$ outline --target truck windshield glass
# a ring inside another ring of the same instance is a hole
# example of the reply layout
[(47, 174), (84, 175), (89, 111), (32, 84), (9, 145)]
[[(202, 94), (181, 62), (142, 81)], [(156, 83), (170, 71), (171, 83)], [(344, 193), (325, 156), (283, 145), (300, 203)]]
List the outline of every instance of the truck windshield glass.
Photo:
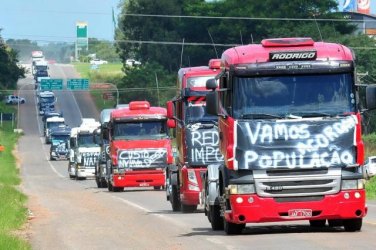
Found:
[(93, 134), (79, 134), (77, 138), (79, 148), (80, 147), (97, 147), (99, 146), (95, 143)]
[(60, 126), (60, 125), (64, 125), (65, 123), (61, 121), (62, 122), (47, 122), (47, 128), (50, 129), (56, 128)]
[(39, 77), (47, 77), (48, 75), (48, 71), (46, 70), (40, 70), (38, 69), (37, 73), (36, 71), (36, 76)]
[(235, 77), (233, 89), (233, 112), (234, 118), (242, 119), (243, 118), (266, 119), (301, 117), (316, 117), (342, 115), (355, 111), (355, 96), (352, 90), (353, 84), (353, 79), (350, 73), (343, 74), (309, 75), (280, 76), (266, 77)]
[(185, 118), (186, 122), (190, 123), (201, 122), (215, 121), (218, 120), (218, 116), (211, 115), (206, 113), (206, 102), (204, 101), (197, 102), (188, 102), (185, 111)]
[(70, 138), (69, 135), (52, 135), (52, 142), (67, 142), (69, 139)]
[(43, 103), (53, 103), (55, 101), (55, 97), (54, 96), (51, 96), (47, 97), (40, 97), (40, 102)]
[(214, 78), (214, 76), (201, 76), (199, 77), (191, 77), (187, 79), (187, 88), (198, 87), (206, 87), (206, 82), (209, 78), (210, 79)]
[(113, 134), (115, 140), (135, 140), (139, 139), (143, 140), (152, 139), (163, 139), (168, 138), (166, 120), (154, 121), (131, 122), (115, 123), (114, 128)]

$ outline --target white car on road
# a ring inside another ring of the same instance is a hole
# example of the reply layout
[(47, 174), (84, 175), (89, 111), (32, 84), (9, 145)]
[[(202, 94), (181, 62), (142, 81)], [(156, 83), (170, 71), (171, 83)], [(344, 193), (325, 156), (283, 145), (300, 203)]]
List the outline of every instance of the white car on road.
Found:
[(7, 104), (24, 104), (26, 102), (25, 98), (13, 95), (8, 95), (7, 97), (6, 95), (5, 102)]
[(370, 178), (376, 175), (376, 156), (369, 156), (365, 162), (364, 169), (366, 176), (366, 178)]
[(90, 64), (95, 65), (96, 65), (108, 64), (108, 61), (99, 59), (94, 59), (90, 61)]

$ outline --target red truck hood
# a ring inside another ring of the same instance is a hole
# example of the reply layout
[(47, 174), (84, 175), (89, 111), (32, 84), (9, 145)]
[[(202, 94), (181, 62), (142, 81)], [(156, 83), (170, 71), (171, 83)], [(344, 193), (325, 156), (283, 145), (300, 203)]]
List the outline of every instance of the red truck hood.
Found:
[(112, 158), (115, 165), (116, 165), (117, 158), (117, 154), (118, 150), (127, 150), (148, 149), (166, 149), (167, 153), (167, 162), (168, 164), (172, 164), (173, 160), (171, 144), (171, 140), (169, 139), (164, 139), (160, 140), (120, 140), (112, 141), (110, 145), (111, 155)]

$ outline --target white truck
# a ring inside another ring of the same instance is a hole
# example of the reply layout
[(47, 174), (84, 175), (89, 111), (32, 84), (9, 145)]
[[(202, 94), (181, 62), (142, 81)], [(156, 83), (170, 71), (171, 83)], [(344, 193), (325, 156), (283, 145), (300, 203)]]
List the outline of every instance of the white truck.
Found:
[(45, 59), (44, 55), (42, 51), (32, 51), (31, 55), (32, 63), (31, 67), (33, 76), (36, 72), (36, 64), (42, 61), (45, 61)]
[(63, 117), (49, 117), (51, 118), (47, 118), (44, 123), (44, 128), (45, 142), (46, 144), (50, 144), (51, 142), (51, 129), (59, 127), (66, 127), (65, 120)]
[(100, 146), (95, 142), (99, 141), (93, 137), (97, 136), (95, 133), (96, 129), (100, 127), (100, 123), (91, 118), (83, 118), (80, 127), (72, 128), (70, 136), (69, 146), (70, 150), (68, 168), (68, 173), (71, 179), (75, 178), (77, 180), (84, 179), (95, 176), (95, 166), (97, 161), (100, 154)]

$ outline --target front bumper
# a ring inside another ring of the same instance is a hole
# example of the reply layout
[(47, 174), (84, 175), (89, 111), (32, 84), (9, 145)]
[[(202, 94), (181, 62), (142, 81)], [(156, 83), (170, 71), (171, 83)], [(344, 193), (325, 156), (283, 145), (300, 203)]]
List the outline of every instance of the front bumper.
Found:
[(158, 171), (146, 170), (144, 171), (130, 171), (126, 172), (123, 174), (115, 174), (111, 175), (111, 179), (113, 187), (139, 187), (160, 186), (164, 186), (165, 184), (165, 175), (164, 171)]
[(78, 168), (77, 171), (77, 177), (87, 178), (90, 177), (95, 177), (95, 168)]
[[(283, 221), (304, 220), (338, 219), (363, 218), (367, 213), (367, 209), (365, 205), (365, 190), (346, 190), (334, 195), (327, 195), (318, 201), (294, 202), (278, 202), (273, 198), (266, 198), (260, 197), (254, 194), (250, 195), (230, 195), (229, 199), (231, 206), (231, 210), (227, 210), (225, 213), (226, 220), (233, 223), (248, 223), (271, 222)], [(295, 209), (307, 209), (312, 210), (312, 217), (290, 217), (288, 212)]]

